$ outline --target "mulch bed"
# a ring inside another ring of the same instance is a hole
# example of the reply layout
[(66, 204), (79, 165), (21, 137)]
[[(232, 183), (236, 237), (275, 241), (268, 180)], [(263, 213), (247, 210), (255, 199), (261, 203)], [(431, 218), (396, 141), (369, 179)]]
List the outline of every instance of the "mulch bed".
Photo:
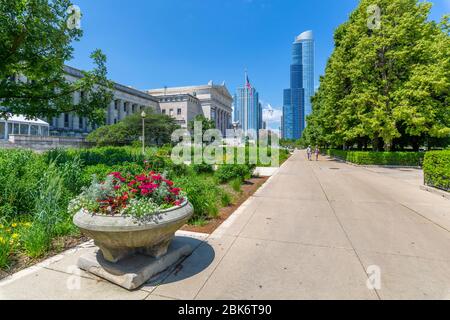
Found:
[(8, 270), (4, 270), (0, 269), (0, 280), (22, 270), (37, 264), (47, 259), (57, 255), (67, 250), (74, 248), (83, 243), (89, 241), (89, 238), (88, 238), (81, 235), (77, 236), (71, 236), (61, 237), (53, 240), (51, 250), (41, 257), (42, 258), (34, 259), (30, 258), (23, 254), (16, 255), (12, 260), (10, 268)]
[(214, 231), (226, 220), (250, 197), (270, 178), (268, 177), (255, 177), (245, 182), (242, 187), (242, 193), (238, 194), (234, 200), (232, 205), (220, 209), (218, 217), (213, 219), (209, 220), (206, 225), (200, 226), (185, 225), (181, 230), (202, 233), (210, 234)]
[[(202, 233), (210, 234), (215, 230), (226, 220), (232, 215), (234, 211), (238, 208), (262, 186), (268, 179), (268, 177), (255, 177), (245, 182), (242, 186), (242, 192), (235, 195), (235, 198), (232, 205), (220, 209), (218, 217), (207, 221), (206, 225), (198, 226), (186, 225), (180, 230)], [(19, 271), (37, 264), (47, 259), (57, 255), (67, 250), (69, 250), (85, 242), (89, 241), (89, 238), (80, 235), (78, 236), (72, 236), (62, 237), (54, 240), (52, 244), (52, 249), (39, 259), (32, 259), (23, 254), (18, 255), (14, 257), (10, 267), (7, 271), (0, 269), (0, 280), (9, 276)]]

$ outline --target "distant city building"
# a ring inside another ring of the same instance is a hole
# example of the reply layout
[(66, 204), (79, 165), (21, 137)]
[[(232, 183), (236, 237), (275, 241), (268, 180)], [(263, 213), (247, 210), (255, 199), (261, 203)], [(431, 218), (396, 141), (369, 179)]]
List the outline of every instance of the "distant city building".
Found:
[(225, 137), (226, 130), (232, 128), (232, 108), (233, 98), (229, 92), (225, 84), (216, 85), (211, 81), (206, 85), (182, 87), (176, 87), (157, 89), (153, 89), (147, 90), (147, 93), (157, 98), (161, 101), (175, 95), (180, 95), (187, 94), (199, 100), (202, 109), (198, 111), (196, 106), (193, 107), (195, 111), (191, 110), (186, 112), (192, 116), (195, 113), (203, 115), (208, 119), (214, 121), (217, 129), (219, 129)]
[(238, 88), (235, 95), (234, 104), (234, 121), (237, 125), (238, 129), (242, 129), (243, 133), (247, 136), (251, 130), (257, 134), (261, 128), (262, 129), (263, 124), (262, 117), (262, 105), (259, 100), (259, 95), (257, 91), (251, 84), (247, 75), (246, 76), (246, 82), (244, 87)]
[(312, 110), (311, 103), (311, 98), (314, 94), (314, 40), (312, 31), (306, 31), (298, 36), (293, 44), (292, 55), (292, 63), (290, 69), (290, 89), (285, 89), (283, 96), (283, 125), (282, 123), (283, 138), (288, 139), (300, 139), (306, 125), (306, 116), (310, 114)]

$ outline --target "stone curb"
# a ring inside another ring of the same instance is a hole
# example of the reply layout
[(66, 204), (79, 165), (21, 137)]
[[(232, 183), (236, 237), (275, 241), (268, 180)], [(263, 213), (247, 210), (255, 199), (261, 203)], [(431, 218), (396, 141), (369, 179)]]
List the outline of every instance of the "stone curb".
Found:
[(420, 186), (420, 188), (421, 190), (429, 192), (435, 194), (444, 198), (448, 200), (450, 200), (450, 193), (436, 188), (424, 185), (422, 186)]

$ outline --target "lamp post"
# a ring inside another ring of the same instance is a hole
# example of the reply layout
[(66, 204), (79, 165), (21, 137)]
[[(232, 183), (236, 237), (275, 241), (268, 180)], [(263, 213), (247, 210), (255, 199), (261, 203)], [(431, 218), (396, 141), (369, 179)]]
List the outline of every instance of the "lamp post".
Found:
[(145, 157), (145, 121), (146, 115), (145, 111), (142, 111), (141, 115), (142, 119), (142, 152)]

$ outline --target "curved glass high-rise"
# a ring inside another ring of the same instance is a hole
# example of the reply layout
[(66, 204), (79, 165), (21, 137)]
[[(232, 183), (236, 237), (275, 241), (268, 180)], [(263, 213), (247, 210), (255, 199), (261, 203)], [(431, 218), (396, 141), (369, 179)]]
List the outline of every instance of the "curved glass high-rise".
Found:
[(312, 31), (306, 31), (298, 36), (293, 44), (292, 55), (292, 62), (290, 70), (290, 89), (284, 90), (283, 105), (283, 138), (288, 139), (299, 139), (301, 136), (306, 125), (306, 116), (310, 114), (312, 110), (311, 102), (311, 98), (314, 94), (314, 39)]

